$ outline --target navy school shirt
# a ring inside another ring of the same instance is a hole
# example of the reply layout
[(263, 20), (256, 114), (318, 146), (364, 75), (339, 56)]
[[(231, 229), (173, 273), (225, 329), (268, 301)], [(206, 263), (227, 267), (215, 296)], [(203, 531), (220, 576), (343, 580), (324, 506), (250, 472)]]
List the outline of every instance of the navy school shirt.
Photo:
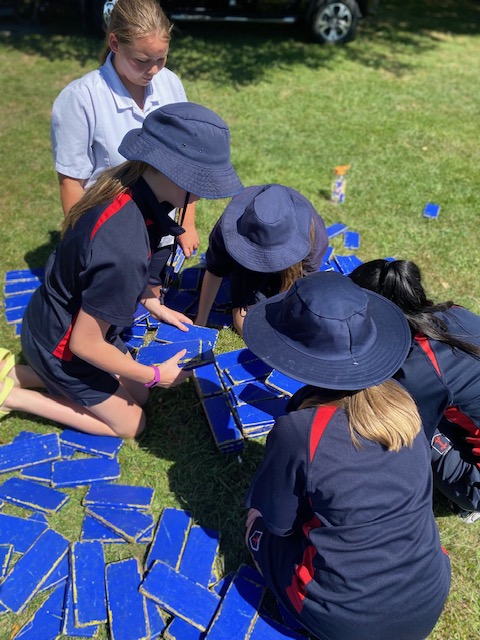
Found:
[[(361, 448), (355, 448), (351, 440), (347, 418), (342, 410), (328, 407), (300, 409), (278, 419), (267, 439), (266, 453), (252, 483), (246, 504), (262, 512), (268, 531), (286, 541), (290, 535), (303, 529), (308, 543), (298, 563), (292, 565), (292, 553), (277, 554), (270, 564), (277, 567), (278, 575), (272, 579), (273, 584), (283, 583), (284, 594), (307, 628), (321, 640), (408, 640), (425, 638), (436, 623), (448, 594), (450, 581), (449, 561), (441, 546), (431, 504), (430, 450), (423, 431), (416, 438), (412, 447), (391, 453), (377, 443), (361, 438)], [(298, 536), (291, 535), (292, 544), (298, 544)]]
[(114, 344), (121, 330), (131, 324), (135, 310), (148, 281), (148, 271), (153, 249), (157, 248), (161, 237), (171, 234), (178, 235), (184, 231), (168, 215), (172, 208), (170, 203), (160, 203), (144, 180), (140, 178), (130, 192), (119, 195), (114, 200), (94, 207), (81, 216), (73, 228), (69, 228), (56, 250), (47, 262), (45, 282), (34, 294), (26, 310), (28, 322), (34, 338), (52, 354), (62, 359), (70, 360), (73, 356), (68, 347), (68, 342), (78, 310), (82, 309), (89, 314), (110, 324), (106, 339)]
[[(395, 377), (409, 392), (417, 404), (424, 428), (429, 440), (433, 437), (446, 409), (450, 407), (456, 408), (476, 425), (480, 427), (480, 360), (458, 349), (453, 349), (445, 343), (418, 335), (412, 341), (412, 346), (405, 362)], [(464, 308), (455, 306), (444, 312), (436, 312), (435, 315), (444, 322), (452, 335), (467, 342), (480, 345), (480, 317)]]
[[(279, 293), (281, 285), (281, 277), (279, 273), (261, 273), (247, 269), (232, 258), (226, 249), (221, 228), (221, 217), (215, 225), (209, 236), (209, 243), (206, 255), (206, 267), (209, 272), (219, 277), (229, 277), (233, 308), (244, 308), (257, 302), (265, 297), (270, 297)], [(328, 246), (328, 238), (323, 220), (315, 211), (311, 211), (311, 217), (314, 227), (314, 242), (309, 253), (303, 261), (302, 270), (304, 275), (318, 271)]]

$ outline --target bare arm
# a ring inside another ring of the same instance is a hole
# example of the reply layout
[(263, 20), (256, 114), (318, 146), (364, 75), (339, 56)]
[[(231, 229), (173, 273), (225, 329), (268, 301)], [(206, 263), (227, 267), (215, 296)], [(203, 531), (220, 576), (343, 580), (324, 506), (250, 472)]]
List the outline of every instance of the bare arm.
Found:
[(187, 206), (184, 219), (182, 225), (186, 232), (178, 236), (178, 241), (187, 259), (192, 255), (193, 251), (197, 249), (199, 245), (199, 237), (195, 225), (195, 215), (196, 203), (192, 203)]
[[(139, 363), (131, 358), (127, 358), (119, 349), (104, 339), (110, 325), (106, 322), (92, 316), (80, 309), (72, 331), (69, 344), (71, 350), (76, 356), (105, 371), (117, 376), (126, 378), (144, 384), (152, 381), (153, 377), (151, 367)], [(185, 353), (184, 349), (173, 357), (160, 365), (161, 380), (158, 386), (165, 387), (175, 386), (189, 376), (178, 367), (178, 362)]]
[(67, 215), (72, 206), (78, 202), (84, 193), (84, 186), (87, 180), (72, 178), (59, 173), (58, 175), (61, 201), (65, 217)]
[(223, 278), (213, 274), (207, 270), (204, 277), (202, 284), (199, 302), (199, 307), (195, 323), (201, 326), (205, 326), (208, 320), (209, 314), (223, 279)]
[(192, 320), (180, 312), (174, 310), (162, 304), (159, 299), (159, 287), (155, 286), (153, 287), (147, 287), (144, 292), (144, 296), (141, 301), (143, 305), (154, 317), (163, 322), (173, 325), (183, 331), (188, 331), (188, 327), (185, 325), (192, 325)]

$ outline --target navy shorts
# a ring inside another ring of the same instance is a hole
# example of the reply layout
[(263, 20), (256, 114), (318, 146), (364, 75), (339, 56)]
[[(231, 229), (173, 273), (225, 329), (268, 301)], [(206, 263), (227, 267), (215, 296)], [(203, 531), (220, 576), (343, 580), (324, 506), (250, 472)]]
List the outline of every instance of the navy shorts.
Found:
[[(74, 356), (71, 361), (65, 361), (56, 357), (36, 341), (25, 317), (22, 324), (22, 332), (21, 337), (23, 353), (28, 363), (43, 381), (50, 394), (57, 396), (62, 396), (85, 407), (97, 405), (114, 395), (119, 388), (119, 381), (112, 375)], [(115, 346), (125, 353), (129, 350), (118, 337)]]

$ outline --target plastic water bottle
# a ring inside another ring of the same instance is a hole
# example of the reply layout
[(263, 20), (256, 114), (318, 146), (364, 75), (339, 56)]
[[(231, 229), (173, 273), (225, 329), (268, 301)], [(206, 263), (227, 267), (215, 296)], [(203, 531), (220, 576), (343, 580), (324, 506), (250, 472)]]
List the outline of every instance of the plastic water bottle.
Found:
[(335, 176), (332, 185), (331, 196), (330, 201), (335, 204), (340, 204), (344, 203), (345, 199), (346, 185), (346, 172), (350, 169), (351, 165), (341, 165), (334, 168)]

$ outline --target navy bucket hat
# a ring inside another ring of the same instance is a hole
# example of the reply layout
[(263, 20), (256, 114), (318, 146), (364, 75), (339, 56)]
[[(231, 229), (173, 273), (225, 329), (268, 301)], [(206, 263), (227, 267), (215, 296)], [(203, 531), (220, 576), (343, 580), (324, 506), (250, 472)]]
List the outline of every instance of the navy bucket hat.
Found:
[(197, 196), (209, 199), (226, 198), (239, 193), (244, 188), (230, 161), (230, 135), (228, 126), (217, 114), (205, 107), (191, 102), (184, 102), (165, 105), (147, 115), (141, 129), (134, 129), (126, 134), (119, 147), (119, 152), (128, 160), (135, 160), (145, 162), (159, 171), (180, 187)]
[(243, 328), (243, 337), (249, 349), (268, 364), (283, 373), (306, 384), (333, 390), (357, 390), (380, 384), (393, 376), (403, 364), (411, 345), (411, 331), (403, 313), (395, 304), (379, 295), (355, 285), (350, 279), (336, 272), (320, 272), (296, 281), (288, 291), (257, 304), (247, 312)]
[(221, 217), (221, 228), (225, 246), (229, 254), (240, 264), (246, 268), (254, 271), (271, 273), (280, 271), (298, 263), (306, 257), (310, 250), (310, 229), (313, 215), (318, 215), (313, 206), (304, 196), (294, 189), (278, 184), (266, 184), (246, 188), (231, 200)]

